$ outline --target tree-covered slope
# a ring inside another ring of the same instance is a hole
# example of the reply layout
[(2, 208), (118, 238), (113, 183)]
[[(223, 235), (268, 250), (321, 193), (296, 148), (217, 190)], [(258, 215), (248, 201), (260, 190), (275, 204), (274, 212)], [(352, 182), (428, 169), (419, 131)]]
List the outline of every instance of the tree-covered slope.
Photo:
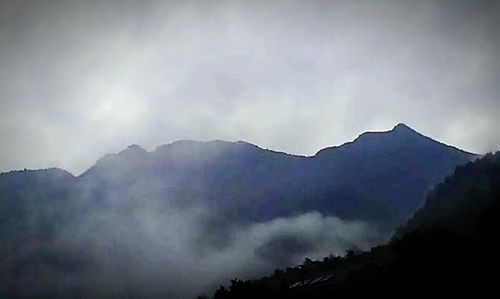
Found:
[(387, 298), (418, 297), (448, 298), (462, 296), (487, 297), (495, 293), (498, 268), (500, 263), (500, 170), (500, 153), (489, 154), (478, 160), (457, 168), (455, 172), (428, 194), (425, 204), (399, 231), (389, 244), (373, 248), (370, 252), (350, 252), (344, 257), (327, 257), (322, 261), (307, 261), (299, 267), (276, 270), (272, 276), (254, 280), (232, 280), (229, 287), (221, 287), (214, 295), (214, 299), (233, 298), (368, 298), (383, 297)]
[(452, 176), (448, 177), (433, 190), (427, 197), (424, 206), (416, 212), (404, 228), (403, 231), (420, 230), (427, 230), (437, 228), (464, 235), (477, 233), (482, 222), (485, 211), (493, 210), (500, 200), (500, 153), (495, 154), (488, 154), (476, 161), (457, 168)]

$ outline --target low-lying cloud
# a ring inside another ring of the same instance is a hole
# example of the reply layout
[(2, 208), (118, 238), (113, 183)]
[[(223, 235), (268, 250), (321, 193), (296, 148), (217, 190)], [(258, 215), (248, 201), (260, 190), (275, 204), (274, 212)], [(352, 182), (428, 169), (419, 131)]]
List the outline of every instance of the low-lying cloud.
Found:
[[(341, 255), (348, 249), (367, 249), (381, 240), (377, 232), (363, 222), (342, 220), (335, 217), (326, 217), (317, 212), (311, 212), (289, 218), (279, 218), (266, 222), (232, 226), (223, 230), (209, 230), (205, 225), (213, 215), (203, 204), (196, 203), (188, 208), (146, 200), (139, 205), (125, 204), (110, 199), (105, 208), (95, 209), (76, 219), (59, 232), (55, 241), (49, 245), (45, 243), (43, 247), (54, 255), (53, 259), (42, 258), (43, 264), (28, 262), (26, 274), (17, 284), (22, 285), (32, 280), (38, 283), (35, 287), (21, 290), (26, 294), (44, 294), (68, 296), (79, 294), (92, 297), (139, 297), (192, 298), (200, 294), (211, 294), (215, 288), (233, 278), (247, 278), (270, 274), (274, 268), (297, 265), (306, 257), (319, 258), (332, 254)], [(20, 253), (23, 257), (11, 258), (11, 263), (17, 262), (25, 257), (40, 254), (40, 247), (32, 247)], [(223, 238), (224, 242), (212, 241)]]

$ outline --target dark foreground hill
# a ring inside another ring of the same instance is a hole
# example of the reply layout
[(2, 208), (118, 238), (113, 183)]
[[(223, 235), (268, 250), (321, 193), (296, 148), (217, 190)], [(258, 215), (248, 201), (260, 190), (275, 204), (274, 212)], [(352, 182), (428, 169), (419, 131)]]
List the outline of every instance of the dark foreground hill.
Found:
[(369, 252), (348, 252), (346, 257), (327, 257), (322, 261), (312, 261), (307, 259), (301, 266), (284, 270), (276, 270), (272, 276), (256, 280), (243, 281), (235, 279), (228, 288), (221, 287), (215, 294), (214, 299), (229, 298), (386, 298), (417, 297), (422, 298), (487, 297), (496, 292), (500, 258), (498, 254), (500, 247), (500, 151), (494, 155), (489, 154), (481, 159), (457, 168), (453, 175), (437, 186), (427, 197), (425, 204), (405, 226), (401, 227), (388, 245), (376, 247)]

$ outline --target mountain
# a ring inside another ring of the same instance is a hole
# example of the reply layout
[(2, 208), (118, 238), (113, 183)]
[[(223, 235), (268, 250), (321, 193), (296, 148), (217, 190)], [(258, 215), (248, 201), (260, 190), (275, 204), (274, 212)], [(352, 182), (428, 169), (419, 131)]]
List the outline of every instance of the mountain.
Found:
[(76, 184), (76, 178), (64, 170), (53, 168), (54, 169), (38, 170), (14, 171), (0, 175), (0, 238), (3, 240), (13, 237), (20, 238), (26, 237), (40, 238), (49, 234), (55, 229), (55, 226), (65, 218), (63, 214), (56, 216), (58, 210), (67, 210), (67, 207), (71, 206), (70, 198)]
[(389, 206), (398, 217), (406, 218), (410, 216), (422, 202), (424, 195), (431, 187), (453, 171), (457, 165), (462, 165), (476, 156), (433, 140), (418, 133), (404, 124), (399, 124), (390, 131), (386, 132), (370, 132), (362, 134), (355, 141), (336, 147), (322, 150), (315, 156), (322, 166), (321, 173), (326, 174), (326, 183), (333, 181), (345, 189), (356, 190), (362, 196), (366, 196), (377, 202)]
[[(92, 203), (103, 204), (108, 198), (120, 198), (122, 204), (142, 200), (167, 202), (178, 205), (190, 205), (199, 202), (209, 205), (215, 215), (211, 222), (217, 226), (226, 226), (236, 222), (242, 224), (273, 219), (277, 217), (295, 215), (314, 210), (326, 215), (334, 215), (346, 219), (365, 220), (389, 229), (407, 219), (422, 203), (425, 193), (433, 186), (453, 171), (456, 166), (464, 164), (478, 156), (443, 144), (422, 135), (403, 124), (399, 124), (389, 131), (364, 133), (353, 141), (336, 147), (326, 148), (311, 157), (296, 156), (264, 149), (245, 142), (231, 142), (219, 141), (201, 142), (184, 140), (161, 146), (149, 153), (137, 145), (133, 145), (116, 154), (107, 154), (81, 175), (75, 178), (61, 170), (23, 171), (0, 174), (0, 202), (2, 206), (31, 200), (29, 194), (40, 194), (36, 204), (48, 204), (45, 194), (57, 194), (57, 200), (64, 201), (70, 194), (80, 204)], [(22, 207), (5, 208), (0, 211), (18, 211)], [(52, 180), (47, 185), (42, 182), (42, 177)]]
[(498, 254), (500, 247), (500, 151), (459, 167), (432, 191), (427, 195), (425, 203), (406, 224), (402, 226), (392, 240), (386, 245), (376, 247), (367, 252), (350, 252), (344, 257), (332, 256), (326, 257), (321, 261), (306, 260), (302, 265), (281, 270), (275, 270), (272, 276), (252, 280), (232, 279), (228, 288), (222, 286), (215, 292), (214, 299), (249, 298), (372, 298), (430, 297), (449, 298), (460, 296), (473, 297), (486, 297), (496, 291), (497, 274), (500, 261)]
[[(137, 297), (166, 298), (186, 297), (184, 292), (168, 293), (174, 290), (195, 289), (194, 285), (209, 288), (214, 279), (220, 279), (207, 257), (226, 263), (232, 276), (244, 269), (228, 265), (277, 267), (271, 262), (325, 248), (325, 239), (334, 240), (343, 248), (348, 246), (361, 247), (380, 239), (378, 233), (386, 235), (403, 222), (423, 203), (424, 194), (453, 171), (455, 167), (474, 160), (477, 156), (440, 143), (418, 133), (401, 123), (389, 131), (364, 133), (355, 140), (340, 146), (323, 149), (311, 157), (296, 156), (264, 149), (246, 142), (209, 141), (203, 142), (184, 140), (161, 146), (149, 152), (134, 144), (118, 153), (105, 155), (80, 176), (76, 177), (60, 169), (13, 171), (0, 174), (0, 297), (5, 298), (107, 298)], [(207, 276), (202, 279), (190, 277), (189, 272)], [(311, 230), (320, 233), (308, 239)], [(183, 269), (194, 264), (198, 269)], [(248, 252), (247, 256), (240, 256), (239, 252)]]
[(182, 203), (199, 200), (210, 203), (212, 209), (218, 213), (218, 221), (222, 225), (234, 222), (255, 222), (316, 210), (327, 215), (335, 215), (347, 219), (367, 220), (385, 227), (392, 227), (410, 216), (421, 204), (426, 191), (439, 182), (457, 166), (466, 163), (477, 156), (435, 141), (418, 133), (404, 124), (399, 124), (389, 131), (364, 133), (355, 140), (340, 146), (323, 149), (311, 157), (296, 156), (263, 149), (245, 142), (233, 142), (215, 141), (208, 142), (180, 141), (158, 147), (154, 152), (147, 152), (135, 144), (119, 153), (106, 155), (77, 179), (93, 197), (114, 195), (122, 197), (161, 198)]

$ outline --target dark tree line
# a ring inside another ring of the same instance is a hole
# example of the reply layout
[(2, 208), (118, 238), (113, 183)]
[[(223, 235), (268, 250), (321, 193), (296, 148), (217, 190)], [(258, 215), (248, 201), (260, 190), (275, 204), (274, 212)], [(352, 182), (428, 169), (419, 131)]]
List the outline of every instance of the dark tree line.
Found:
[[(307, 260), (300, 266), (276, 271), (270, 276), (259, 279), (242, 281), (238, 279), (231, 280), (229, 287), (221, 286), (214, 294), (213, 299), (248, 298), (365, 298), (388, 297), (429, 297), (436, 298), (464, 296), (485, 297), (496, 293), (500, 261), (500, 153), (488, 154), (459, 168), (428, 194), (425, 205), (410, 219), (406, 225), (401, 227), (387, 245), (377, 247), (368, 252), (357, 253), (350, 251), (343, 257), (327, 257), (320, 261)], [(340, 277), (336, 283), (289, 288), (296, 282), (321, 275), (325, 273), (337, 273)]]

